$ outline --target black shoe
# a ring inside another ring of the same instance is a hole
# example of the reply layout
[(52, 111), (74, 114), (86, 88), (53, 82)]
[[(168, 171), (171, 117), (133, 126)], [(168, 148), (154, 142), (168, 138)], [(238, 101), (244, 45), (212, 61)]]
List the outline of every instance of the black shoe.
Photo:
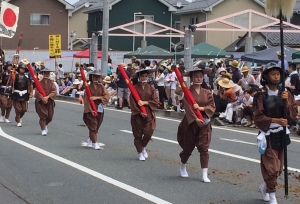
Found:
[(130, 109), (130, 106), (128, 106), (128, 109)]
[(124, 107), (117, 106), (117, 109), (122, 110), (123, 108)]

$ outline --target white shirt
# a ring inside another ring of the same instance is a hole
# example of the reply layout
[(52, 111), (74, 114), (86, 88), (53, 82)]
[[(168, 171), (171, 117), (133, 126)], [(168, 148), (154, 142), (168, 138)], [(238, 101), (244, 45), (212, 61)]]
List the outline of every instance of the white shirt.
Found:
[(64, 77), (64, 71), (62, 67), (61, 69), (58, 65), (57, 68), (57, 74), (58, 72), (57, 76), (58, 80), (60, 77)]
[(251, 95), (248, 100), (244, 97), (243, 99), (243, 103), (246, 105), (248, 105), (252, 103), (253, 103), (253, 98)]
[(164, 86), (164, 84), (165, 78), (164, 73), (160, 73), (162, 74), (158, 77), (158, 75), (155, 79), (156, 83), (157, 81), (157, 86)]
[(56, 88), (57, 94), (59, 94), (59, 87), (57, 83), (58, 82), (53, 81), (55, 82), (53, 82)]

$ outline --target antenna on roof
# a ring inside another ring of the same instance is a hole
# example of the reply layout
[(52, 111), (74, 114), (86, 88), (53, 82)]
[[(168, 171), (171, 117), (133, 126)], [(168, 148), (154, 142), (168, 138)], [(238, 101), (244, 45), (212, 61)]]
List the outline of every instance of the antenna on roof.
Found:
[(176, 5), (179, 9), (182, 5), (182, 2), (180, 1), (178, 1)]

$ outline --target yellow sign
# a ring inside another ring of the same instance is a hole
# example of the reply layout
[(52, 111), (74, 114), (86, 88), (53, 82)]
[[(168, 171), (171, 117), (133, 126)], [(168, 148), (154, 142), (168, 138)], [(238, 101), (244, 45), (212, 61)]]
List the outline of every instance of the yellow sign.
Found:
[(61, 57), (61, 35), (57, 34), (58, 35), (49, 35), (49, 56), (52, 57)]

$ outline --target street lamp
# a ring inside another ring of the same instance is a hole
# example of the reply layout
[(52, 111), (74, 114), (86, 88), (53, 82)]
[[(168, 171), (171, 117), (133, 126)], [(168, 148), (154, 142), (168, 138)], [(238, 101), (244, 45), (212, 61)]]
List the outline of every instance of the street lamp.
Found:
[[(136, 15), (140, 15), (143, 13), (139, 12), (136, 12), (138, 13), (134, 13), (134, 22), (135, 22), (136, 16)], [(135, 36), (133, 36), (133, 52), (135, 49)], [(134, 24), (134, 32), (135, 30), (135, 23)], [(134, 35), (135, 35), (135, 34), (134, 33)]]
[(70, 35), (71, 41), (70, 50), (73, 50), (73, 42), (72, 38), (76, 36), (77, 32), (76, 34), (76, 31), (72, 31)]

